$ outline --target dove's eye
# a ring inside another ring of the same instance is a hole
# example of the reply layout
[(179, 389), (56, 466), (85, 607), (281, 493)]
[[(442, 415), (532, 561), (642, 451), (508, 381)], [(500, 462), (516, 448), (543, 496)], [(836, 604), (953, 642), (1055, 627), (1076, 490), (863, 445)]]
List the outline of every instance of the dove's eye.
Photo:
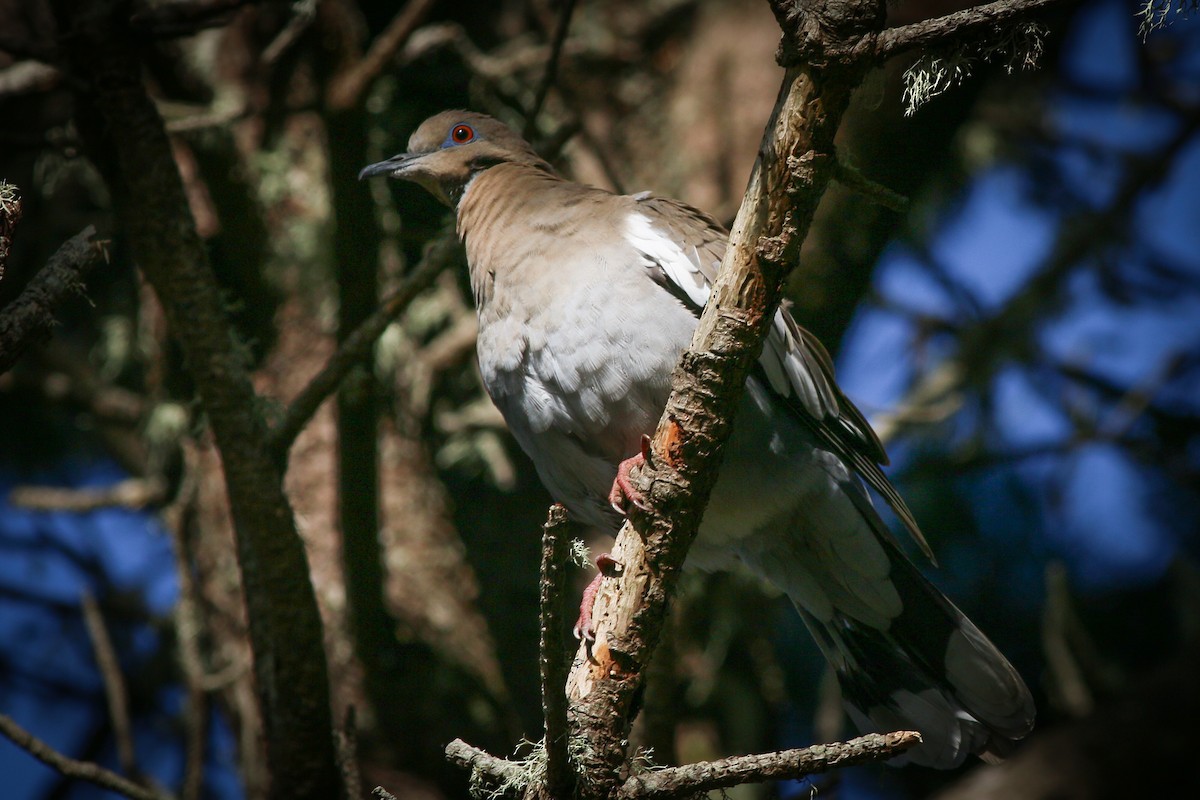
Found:
[(475, 137), (475, 132), (470, 126), (463, 124), (458, 124), (452, 130), (450, 136), (451, 141), (456, 144), (464, 144), (472, 141)]

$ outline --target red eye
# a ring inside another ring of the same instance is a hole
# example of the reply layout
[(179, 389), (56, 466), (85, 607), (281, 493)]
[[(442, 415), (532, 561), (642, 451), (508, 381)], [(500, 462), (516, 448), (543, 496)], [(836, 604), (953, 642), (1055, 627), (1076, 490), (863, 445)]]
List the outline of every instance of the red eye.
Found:
[(457, 144), (463, 144), (469, 142), (475, 138), (475, 131), (470, 126), (463, 124), (459, 124), (454, 127), (451, 132), (451, 140)]

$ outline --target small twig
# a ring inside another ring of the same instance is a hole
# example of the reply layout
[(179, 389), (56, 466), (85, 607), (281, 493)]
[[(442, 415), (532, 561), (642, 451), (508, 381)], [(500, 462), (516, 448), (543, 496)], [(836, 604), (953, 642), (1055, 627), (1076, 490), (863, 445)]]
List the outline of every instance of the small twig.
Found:
[(349, 800), (361, 800), (363, 796), (362, 778), (358, 763), (356, 710), (351, 704), (346, 709), (343, 726), (335, 732), (337, 756), (342, 775), (344, 796)]
[(118, 759), (123, 772), (133, 777), (138, 774), (128, 702), (128, 696), (120, 663), (97, 601), (89, 591), (85, 590), (81, 597), (81, 605), (85, 624), (92, 642), (97, 665), (103, 680), (109, 712), (117, 747)]
[(458, 251), (458, 242), (452, 235), (444, 235), (435, 241), (417, 266), (371, 316), (366, 319), (349, 335), (320, 372), (316, 375), (290, 404), (283, 418), (270, 435), (270, 446), (277, 461), (283, 461), (296, 437), (323, 402), (334, 392), (351, 369), (369, 357), (376, 341), (383, 332), (434, 279), (452, 260)]
[(576, 4), (576, 0), (563, 0), (563, 5), (560, 11), (548, 61), (536, 94), (534, 102), (527, 115), (523, 133), (524, 139), (531, 140), (536, 129), (536, 122), (550, 90), (555, 82), (563, 48)]
[(400, 11), (387, 27), (371, 44), (366, 54), (353, 67), (334, 78), (329, 88), (327, 97), (329, 107), (338, 110), (348, 110), (359, 102), (370, 83), (381, 73), (388, 63), (404, 45), (433, 7), (435, 0), (409, 0), (408, 4)]
[(251, 106), (245, 102), (222, 109), (207, 109), (191, 115), (164, 119), (164, 124), (167, 131), (173, 134), (183, 134), (215, 128), (228, 126), (232, 123), (250, 116), (253, 112)]
[(21, 294), (0, 312), (0, 373), (7, 371), (33, 340), (46, 334), (54, 323), (53, 311), (68, 295), (81, 292), (83, 276), (102, 260), (107, 260), (106, 242), (94, 241), (95, 229), (90, 225), (80, 233), (65, 242), (50, 258), (45, 267), (34, 276)]
[(293, 6), (293, 13), (291, 19), (262, 52), (261, 59), (264, 64), (271, 65), (291, 46), (312, 23), (316, 14), (316, 0), (299, 0)]
[(167, 488), (165, 483), (160, 477), (127, 479), (104, 488), (70, 488), (46, 486), (19, 486), (12, 489), (8, 498), (11, 505), (31, 510), (83, 512), (112, 507), (139, 509), (159, 503), (165, 499)]
[(567, 653), (562, 640), (565, 587), (565, 568), (568, 558), (570, 542), (566, 533), (567, 511), (560, 503), (551, 504), (543, 530), (540, 593), (541, 624), (540, 639), (540, 665), (542, 702), (545, 722), (546, 786), (551, 796), (566, 796), (573, 781), (567, 750), (567, 702), (565, 686), (568, 673)]
[(870, 734), (841, 743), (820, 744), (805, 748), (762, 754), (740, 756), (647, 772), (628, 778), (617, 795), (623, 800), (645, 799), (666, 800), (746, 784), (777, 780), (795, 779), (841, 767), (886, 760), (918, 744), (922, 740), (918, 732), (900, 731), (886, 734)]
[[(448, 760), (453, 764), (470, 771), (472, 785), (477, 783), (491, 786), (496, 796), (504, 796), (518, 793), (523, 790), (522, 779), (522, 768), (520, 764), (493, 756), (460, 740), (456, 739), (446, 746), (445, 751)], [(508, 792), (500, 787), (509, 787)]]
[(199, 482), (194, 448), (189, 446), (183, 449), (183, 473), (175, 500), (163, 511), (162, 518), (172, 537), (176, 572), (179, 585), (179, 598), (173, 615), (177, 642), (177, 654), (187, 694), (187, 707), (185, 721), (185, 759), (181, 795), (182, 800), (199, 800), (202, 794), (209, 708), (208, 697), (203, 684), (206, 674), (200, 647), (203, 626), (201, 621), (199, 593), (191, 557), (192, 548), (188, 532), (188, 525), (194, 512)]
[(76, 760), (62, 754), (23, 728), (10, 717), (0, 712), (0, 732), (16, 745), (68, 778), (88, 781), (104, 788), (120, 793), (133, 800), (175, 800), (172, 796), (157, 790), (143, 787), (95, 763)]
[(891, 189), (868, 178), (857, 168), (845, 162), (839, 158), (834, 163), (834, 179), (847, 188), (857, 192), (881, 206), (898, 213), (903, 213), (907, 211), (909, 206), (909, 198)]

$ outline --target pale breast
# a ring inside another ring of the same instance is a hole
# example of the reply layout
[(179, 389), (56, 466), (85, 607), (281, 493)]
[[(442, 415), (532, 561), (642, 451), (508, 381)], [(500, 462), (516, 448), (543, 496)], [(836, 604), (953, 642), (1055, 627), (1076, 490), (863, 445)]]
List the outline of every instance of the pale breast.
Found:
[[(623, 237), (623, 227), (602, 225), (608, 215), (625, 216), (627, 204), (617, 197), (532, 174), (496, 173), (497, 167), (478, 177), (460, 205), (459, 216), (479, 305), (480, 327), (477, 353), (485, 386), (552, 493), (589, 522), (599, 514), (609, 523), (606, 497), (619, 461), (638, 452), (641, 436), (652, 431), (668, 395), (670, 373), (696, 325), (695, 315), (649, 277), (639, 252)], [(527, 203), (500, 202), (495, 191), (498, 177), (519, 185), (526, 178), (533, 184)]]

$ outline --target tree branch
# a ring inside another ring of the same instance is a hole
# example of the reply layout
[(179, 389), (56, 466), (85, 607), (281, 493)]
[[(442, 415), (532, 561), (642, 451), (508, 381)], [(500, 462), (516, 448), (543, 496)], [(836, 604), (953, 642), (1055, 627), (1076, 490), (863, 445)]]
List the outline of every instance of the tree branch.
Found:
[(45, 267), (36, 274), (18, 297), (0, 312), (0, 373), (7, 371), (34, 340), (47, 334), (54, 324), (53, 310), (70, 295), (81, 293), (83, 277), (102, 260), (107, 261), (106, 242), (93, 240), (95, 227), (89, 226), (64, 243), (50, 258)]
[(966, 43), (972, 40), (995, 36), (997, 31), (1017, 20), (1029, 18), (1051, 7), (1075, 0), (997, 0), (994, 2), (969, 8), (942, 16), (888, 29), (863, 39), (863, 46), (869, 47), (876, 59), (885, 60), (917, 48), (943, 47), (950, 43)]
[(529, 780), (521, 762), (510, 761), (492, 756), (484, 751), (467, 744), (460, 739), (455, 739), (447, 745), (445, 750), (447, 758), (451, 763), (470, 772), (472, 786), (481, 785), (489, 797), (508, 797), (522, 793)]
[(268, 447), (268, 433), (251, 380), (245, 350), (235, 338), (203, 244), (196, 231), (167, 134), (144, 85), (138, 38), (128, 26), (124, 2), (57, 0), (53, 4), (66, 48), (67, 67), (78, 83), (76, 121), (90, 153), (105, 176), (134, 258), (161, 300), (169, 327), (184, 356), (221, 455), (243, 582), (259, 703), (262, 708), (272, 798), (336, 797), (340, 783), (334, 755), (327, 669), (322, 630), (305, 553), (281, 479)]
[(87, 781), (135, 800), (173, 800), (172, 796), (162, 792), (140, 786), (129, 780), (94, 763), (76, 760), (62, 754), (23, 728), (7, 715), (0, 713), (0, 732), (16, 745), (68, 778)]
[(369, 85), (383, 70), (429, 13), (437, 0), (410, 0), (389, 24), (387, 28), (372, 42), (366, 54), (350, 69), (335, 77), (328, 90), (327, 103), (330, 108), (336, 110), (346, 110), (358, 104)]
[(117, 746), (118, 758), (122, 771), (128, 775), (136, 776), (138, 772), (129, 710), (128, 695), (120, 663), (97, 601), (86, 589), (81, 596), (81, 605), (84, 621), (92, 642), (97, 665), (103, 680), (112, 727)]
[(322, 403), (334, 392), (351, 369), (369, 358), (376, 341), (391, 323), (402, 314), (419, 294), (431, 285), (438, 274), (448, 266), (459, 252), (460, 246), (452, 233), (440, 237), (431, 244), (418, 264), (389, 297), (345, 339), (323, 368), (292, 401), (283, 417), (270, 433), (270, 449), (277, 463), (283, 463), (292, 444)]
[(834, 178), (844, 186), (860, 194), (887, 209), (900, 213), (907, 211), (909, 206), (909, 199), (903, 195), (866, 177), (859, 169), (839, 159), (835, 161)]
[(564, 690), (567, 674), (567, 662), (562, 638), (565, 589), (565, 570), (570, 542), (567, 533), (567, 511), (561, 504), (556, 503), (550, 507), (543, 531), (540, 594), (541, 621), (539, 645), (542, 700), (545, 724), (546, 772), (546, 787), (552, 797), (565, 796), (574, 780), (568, 757), (567, 738), (567, 704)]
[(532, 106), (527, 114), (523, 131), (524, 138), (531, 140), (536, 128), (536, 120), (555, 81), (562, 52), (576, 4), (576, 0), (564, 0), (559, 16), (547, 63)]
[(647, 772), (627, 778), (617, 797), (621, 800), (668, 800), (750, 783), (795, 779), (837, 768), (886, 760), (918, 744), (921, 740), (920, 734), (912, 730), (884, 734), (870, 734), (841, 743), (819, 744), (804, 748), (770, 753), (740, 756)]
[(167, 487), (163, 479), (156, 477), (146, 478), (130, 478), (102, 488), (39, 486), (16, 486), (10, 492), (8, 500), (13, 506), (32, 510), (51, 511), (85, 512), (112, 507), (139, 509), (161, 502), (166, 499)]

